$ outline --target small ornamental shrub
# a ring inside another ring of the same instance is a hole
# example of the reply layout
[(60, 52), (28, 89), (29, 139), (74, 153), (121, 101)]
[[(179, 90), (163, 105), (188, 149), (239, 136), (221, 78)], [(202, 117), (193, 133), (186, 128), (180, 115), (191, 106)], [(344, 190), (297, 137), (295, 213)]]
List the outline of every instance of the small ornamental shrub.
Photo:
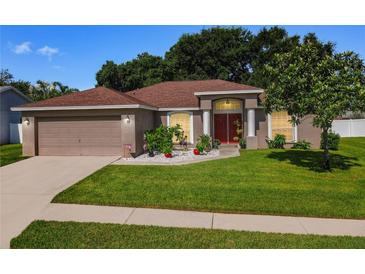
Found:
[(153, 135), (154, 139), (155, 149), (161, 153), (171, 153), (173, 148), (173, 140), (174, 136), (178, 141), (180, 139), (182, 134), (182, 130), (180, 125), (177, 125), (173, 127), (169, 127), (162, 125), (161, 125), (153, 132), (154, 136)]
[(220, 144), (221, 146), (221, 141), (218, 139), (214, 139), (212, 143), (212, 148), (215, 149), (219, 149)]
[[(340, 141), (340, 135), (335, 133), (331, 131), (329, 131), (328, 134), (328, 149), (331, 150), (338, 150)], [(323, 149), (324, 149), (324, 145), (323, 132), (321, 135), (321, 141), (320, 148)]]
[(246, 148), (246, 139), (242, 138), (240, 138), (239, 141), (240, 148), (242, 149)]
[(269, 139), (266, 139), (267, 144), (270, 149), (278, 148), (280, 149), (284, 149), (284, 146), (286, 142), (286, 138), (285, 135), (281, 134), (276, 134), (276, 135), (273, 140)]
[(196, 145), (196, 149), (198, 150), (200, 154), (203, 153), (204, 149), (204, 147), (201, 143), (197, 143)]
[(147, 150), (150, 156), (153, 157), (154, 153), (154, 151), (156, 148), (156, 142), (155, 135), (153, 131), (147, 131), (145, 132), (146, 146)]
[(209, 135), (205, 134), (201, 135), (198, 139), (197, 148), (198, 146), (198, 145), (203, 147), (203, 150), (208, 151), (212, 150), (211, 149), (211, 137)]
[(293, 144), (292, 149), (296, 149), (309, 150), (311, 147), (311, 143), (304, 140), (300, 140), (302, 141), (297, 141), (297, 142)]

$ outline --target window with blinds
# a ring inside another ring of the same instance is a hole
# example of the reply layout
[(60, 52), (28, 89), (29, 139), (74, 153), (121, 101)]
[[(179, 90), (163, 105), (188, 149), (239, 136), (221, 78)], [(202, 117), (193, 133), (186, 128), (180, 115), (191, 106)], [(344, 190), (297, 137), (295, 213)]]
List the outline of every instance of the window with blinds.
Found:
[(175, 126), (178, 124), (181, 126), (184, 132), (184, 136), (187, 136), (187, 141), (190, 142), (191, 142), (190, 136), (190, 126), (191, 128), (190, 121), (190, 113), (184, 112), (178, 112), (174, 113), (171, 113), (169, 116), (169, 125), (171, 126)]
[(291, 118), (286, 111), (281, 111), (277, 112), (273, 112), (271, 115), (272, 138), (273, 139), (277, 134), (281, 134), (285, 135), (287, 141), (290, 141), (294, 139), (293, 136), (293, 127), (290, 121)]

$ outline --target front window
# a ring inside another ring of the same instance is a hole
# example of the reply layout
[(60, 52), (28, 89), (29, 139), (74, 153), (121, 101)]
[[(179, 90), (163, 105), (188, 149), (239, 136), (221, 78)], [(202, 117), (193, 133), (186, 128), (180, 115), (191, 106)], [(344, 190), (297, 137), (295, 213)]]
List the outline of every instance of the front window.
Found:
[(186, 140), (191, 143), (193, 143), (192, 136), (192, 114), (189, 112), (174, 112), (168, 114), (168, 126), (176, 126), (178, 123), (182, 128), (184, 132), (184, 136), (186, 136)]
[(290, 121), (291, 118), (286, 111), (281, 111), (277, 112), (273, 112), (271, 115), (271, 138), (274, 138), (277, 134), (281, 134), (285, 135), (286, 139), (286, 140), (290, 141), (294, 139), (293, 136), (293, 127), (291, 122)]

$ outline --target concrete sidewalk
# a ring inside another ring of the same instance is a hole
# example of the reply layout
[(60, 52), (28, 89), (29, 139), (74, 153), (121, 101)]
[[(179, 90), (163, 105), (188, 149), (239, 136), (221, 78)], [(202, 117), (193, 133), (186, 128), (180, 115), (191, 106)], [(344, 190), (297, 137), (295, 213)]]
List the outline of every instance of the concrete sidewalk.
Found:
[(124, 224), (147, 225), (170, 227), (177, 227), (198, 228), (251, 231), (303, 234), (332, 235), (365, 236), (365, 220), (334, 219), (299, 217), (270, 216), (266, 215), (230, 214), (159, 209), (119, 207), (83, 205), (65, 204), (50, 204), (38, 218), (44, 220), (68, 221), (109, 223)]

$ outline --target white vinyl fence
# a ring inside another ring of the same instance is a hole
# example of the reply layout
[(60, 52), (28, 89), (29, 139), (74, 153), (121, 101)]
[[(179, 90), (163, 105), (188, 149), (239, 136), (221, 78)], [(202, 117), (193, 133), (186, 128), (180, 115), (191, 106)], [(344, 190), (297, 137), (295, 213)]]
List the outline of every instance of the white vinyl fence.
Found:
[(340, 134), (341, 137), (358, 137), (365, 136), (365, 119), (350, 119), (348, 120), (334, 120), (332, 124), (332, 131), (336, 132), (336, 133)]
[(10, 123), (10, 143), (14, 144), (21, 143), (22, 143), (22, 124), (20, 123), (21, 124), (14, 123)]

